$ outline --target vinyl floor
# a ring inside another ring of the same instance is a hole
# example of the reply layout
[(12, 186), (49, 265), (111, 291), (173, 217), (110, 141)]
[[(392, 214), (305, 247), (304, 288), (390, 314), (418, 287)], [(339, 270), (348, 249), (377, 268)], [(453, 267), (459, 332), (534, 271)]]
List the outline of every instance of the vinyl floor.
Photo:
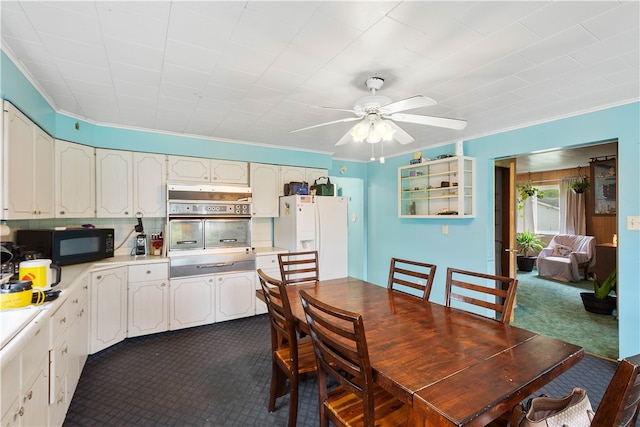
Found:
[[(286, 426), (288, 411), (288, 395), (278, 399), (276, 412), (268, 413), (267, 408), (270, 379), (270, 344), (268, 320), (266, 314), (254, 317), (130, 339), (89, 357), (66, 417), (64, 427), (89, 426), (192, 426), (204, 427)], [(615, 362), (587, 354), (578, 365), (539, 391), (554, 396), (564, 396), (575, 386), (586, 388), (595, 410), (616, 368)], [(301, 384), (298, 426), (318, 426), (317, 384), (313, 380)]]

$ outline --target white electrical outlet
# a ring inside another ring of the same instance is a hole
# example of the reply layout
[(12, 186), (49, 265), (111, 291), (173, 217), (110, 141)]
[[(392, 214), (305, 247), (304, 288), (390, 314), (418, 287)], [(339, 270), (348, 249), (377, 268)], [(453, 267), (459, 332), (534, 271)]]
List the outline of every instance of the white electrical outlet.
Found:
[(640, 231), (640, 216), (627, 216), (627, 230), (633, 230)]

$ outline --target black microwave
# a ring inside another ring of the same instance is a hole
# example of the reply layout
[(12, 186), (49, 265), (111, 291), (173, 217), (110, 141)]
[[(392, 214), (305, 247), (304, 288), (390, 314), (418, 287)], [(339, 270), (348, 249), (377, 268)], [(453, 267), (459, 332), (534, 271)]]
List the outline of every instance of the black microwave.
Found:
[(57, 265), (68, 265), (95, 261), (114, 256), (114, 228), (70, 228), (65, 230), (51, 229), (27, 229), (17, 230), (16, 239), (18, 245), (24, 245), (26, 250), (40, 252), (45, 259), (50, 259)]

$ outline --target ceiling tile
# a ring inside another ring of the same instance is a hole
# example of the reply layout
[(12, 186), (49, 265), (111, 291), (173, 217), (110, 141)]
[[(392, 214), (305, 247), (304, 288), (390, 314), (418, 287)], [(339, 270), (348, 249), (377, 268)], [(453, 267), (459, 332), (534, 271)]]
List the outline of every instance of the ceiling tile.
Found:
[(586, 19), (599, 15), (608, 10), (615, 8), (618, 4), (613, 1), (582, 1), (578, 2), (568, 1), (556, 1), (549, 2), (542, 8), (519, 21), (534, 32), (544, 38), (562, 32), (568, 28), (579, 24)]
[(587, 30), (601, 40), (614, 36), (632, 29), (637, 29), (640, 25), (640, 2), (636, 1), (627, 1), (617, 7), (601, 15), (586, 21), (582, 24)]
[(123, 39), (109, 36), (104, 36), (106, 55), (110, 61), (118, 62), (132, 66), (159, 71), (162, 69), (162, 63), (164, 59), (165, 53), (163, 49), (157, 49), (133, 43)]
[(519, 51), (520, 55), (534, 63), (541, 63), (546, 62), (563, 55), (568, 54), (576, 50), (597, 42), (595, 38), (582, 27), (576, 26), (568, 29), (551, 37), (545, 39)]
[(562, 56), (547, 62), (517, 73), (516, 75), (520, 78), (530, 83), (536, 83), (548, 79), (550, 75), (561, 75), (577, 69), (582, 66), (569, 56)]

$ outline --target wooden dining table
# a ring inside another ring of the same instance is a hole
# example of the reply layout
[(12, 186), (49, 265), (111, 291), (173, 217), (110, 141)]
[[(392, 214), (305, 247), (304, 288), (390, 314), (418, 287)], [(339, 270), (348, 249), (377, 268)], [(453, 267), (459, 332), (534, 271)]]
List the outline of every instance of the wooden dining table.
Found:
[(327, 304), (362, 314), (370, 359), (376, 383), (410, 406), (408, 426), (483, 426), (505, 413), (549, 382), (576, 364), (583, 358), (584, 350), (578, 346), (516, 327), (476, 314), (426, 301), (354, 278), (342, 278), (317, 282), (316, 284), (287, 285), (287, 293), (300, 330), (309, 332), (299, 295), (301, 289)]

